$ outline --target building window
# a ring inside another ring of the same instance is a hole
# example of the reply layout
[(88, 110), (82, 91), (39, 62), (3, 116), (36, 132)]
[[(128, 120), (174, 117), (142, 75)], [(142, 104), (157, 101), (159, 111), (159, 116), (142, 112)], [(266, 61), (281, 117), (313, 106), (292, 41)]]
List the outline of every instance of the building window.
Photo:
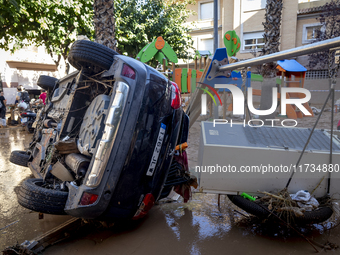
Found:
[(246, 51), (252, 51), (257, 50), (263, 48), (264, 42), (263, 33), (265, 32), (253, 32), (251, 33), (244, 33), (243, 36), (243, 50)]
[(322, 30), (322, 25), (319, 23), (315, 23), (311, 24), (307, 24), (303, 25), (303, 32), (302, 43), (304, 44), (313, 42), (316, 39), (317, 31)]
[(213, 49), (214, 47), (214, 42), (213, 38), (201, 38), (199, 42), (199, 45), (198, 50), (207, 50), (211, 52), (209, 53), (214, 53)]
[(213, 19), (214, 15), (214, 2), (205, 2), (200, 4), (200, 18), (201, 20), (208, 19)]
[(264, 9), (266, 5), (266, 0), (243, 0), (242, 7), (242, 8), (244, 12), (248, 11), (252, 11), (257, 10)]
[(316, 39), (317, 31), (319, 31), (321, 27), (322, 26), (314, 26), (312, 27), (308, 27), (306, 28), (307, 32), (306, 30), (307, 34), (307, 40), (312, 40)]

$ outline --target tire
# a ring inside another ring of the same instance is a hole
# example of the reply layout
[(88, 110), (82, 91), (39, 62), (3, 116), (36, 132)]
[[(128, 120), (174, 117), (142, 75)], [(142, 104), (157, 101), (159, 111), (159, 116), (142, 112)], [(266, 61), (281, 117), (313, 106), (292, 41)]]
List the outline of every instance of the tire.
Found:
[(238, 195), (228, 195), (228, 198), (237, 206), (247, 212), (259, 218), (264, 218), (268, 217), (270, 213), (262, 207), (256, 203), (253, 202)]
[(108, 70), (112, 64), (114, 55), (118, 55), (118, 53), (111, 49), (105, 46), (91, 41), (85, 40), (77, 40), (72, 46), (69, 53), (68, 58), (69, 63), (77, 69), (81, 71), (82, 67), (85, 72), (92, 73), (99, 72), (103, 70)]
[(26, 128), (26, 132), (27, 131), (30, 133), (34, 133), (34, 128), (32, 128), (33, 121), (32, 123), (30, 122), (28, 122), (25, 127)]
[(54, 190), (41, 187), (43, 183), (43, 179), (26, 179), (23, 183), (19, 190), (18, 195), (17, 193), (18, 202), (20, 205), (28, 209), (39, 212), (49, 214), (62, 215), (66, 214), (64, 210), (65, 205), (68, 197), (68, 192)]
[[(293, 219), (296, 224), (311, 224), (320, 223), (325, 221), (330, 218), (333, 213), (333, 210), (329, 207), (321, 207), (313, 211), (307, 211), (305, 212), (303, 217), (294, 216)], [(244, 198), (238, 195), (228, 195), (229, 199), (237, 206), (244, 210), (245, 211), (259, 218), (266, 218), (270, 216), (270, 213), (261, 206), (258, 204), (254, 202)]]
[(54, 88), (55, 84), (58, 80), (57, 78), (49, 76), (44, 75), (40, 75), (38, 81), (37, 80), (37, 85), (44, 89), (48, 91), (50, 91)]
[(28, 166), (28, 162), (29, 162), (30, 155), (26, 154), (26, 151), (12, 151), (10, 156), (9, 161), (14, 164), (26, 167)]
[(295, 220), (297, 223), (302, 224), (312, 224), (319, 223), (323, 222), (327, 220), (332, 216), (333, 212), (333, 210), (329, 207), (321, 207), (316, 210), (312, 211), (307, 211), (304, 213), (304, 217), (296, 217)]

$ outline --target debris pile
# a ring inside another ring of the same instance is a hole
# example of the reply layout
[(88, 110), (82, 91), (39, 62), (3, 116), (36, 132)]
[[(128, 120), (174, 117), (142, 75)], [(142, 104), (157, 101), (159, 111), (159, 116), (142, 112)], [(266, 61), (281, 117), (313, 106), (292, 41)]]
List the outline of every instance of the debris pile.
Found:
[[(276, 213), (279, 217), (284, 219), (288, 222), (293, 222), (296, 217), (303, 217), (306, 211), (312, 211), (319, 208), (320, 204), (309, 192), (305, 190), (301, 190), (294, 194), (289, 194), (287, 190), (288, 189), (284, 189), (277, 193), (278, 194), (274, 194), (267, 192), (260, 192), (265, 195), (259, 199), (258, 198), (258, 202), (264, 206), (271, 212)], [(322, 205), (323, 206), (327, 205), (324, 202)], [(326, 203), (330, 203), (330, 201), (325, 201)]]

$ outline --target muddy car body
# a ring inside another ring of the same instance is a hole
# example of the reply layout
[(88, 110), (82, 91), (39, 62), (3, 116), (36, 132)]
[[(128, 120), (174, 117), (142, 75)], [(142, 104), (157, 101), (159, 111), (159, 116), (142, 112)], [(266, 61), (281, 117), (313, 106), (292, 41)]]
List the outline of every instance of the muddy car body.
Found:
[[(99, 67), (100, 72), (94, 71), (98, 66), (94, 63), (86, 65), (84, 59), (72, 61), (81, 70), (56, 81), (46, 106), (39, 116), (33, 139), (26, 153), (20, 152), (27, 158), (27, 165), (32, 171), (37, 179), (23, 185), (22, 191), (18, 196), (19, 203), (28, 208), (54, 214), (66, 213), (75, 217), (90, 218), (138, 218), (144, 215), (160, 196), (172, 162), (175, 146), (186, 141), (188, 129), (188, 118), (180, 106), (180, 95), (178, 87), (154, 69), (136, 60), (115, 53), (110, 68)], [(65, 201), (48, 204), (45, 211), (42, 203), (35, 207), (29, 205), (39, 203), (32, 194), (36, 188), (41, 190), (39, 195), (44, 196), (41, 192), (63, 192)], [(11, 154), (12, 162), (16, 163)], [(31, 194), (28, 199), (26, 193)]]

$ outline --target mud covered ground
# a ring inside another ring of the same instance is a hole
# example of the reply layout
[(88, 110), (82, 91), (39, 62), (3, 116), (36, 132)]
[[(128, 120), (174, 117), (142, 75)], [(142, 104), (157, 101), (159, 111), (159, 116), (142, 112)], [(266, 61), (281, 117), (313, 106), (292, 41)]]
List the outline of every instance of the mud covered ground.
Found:
[[(73, 254), (77, 255), (92, 254), (193, 254), (315, 254), (314, 249), (301, 237), (276, 223), (261, 224), (242, 215), (247, 214), (233, 205), (226, 196), (221, 196), (221, 204), (218, 208), (217, 195), (195, 193), (190, 202), (185, 204), (180, 201), (172, 203), (165, 203), (154, 206), (147, 217), (140, 222), (115, 224), (112, 228), (94, 228), (73, 237), (73, 239), (58, 243), (45, 250), (43, 254)], [(16, 191), (22, 180), (31, 175), (29, 169), (13, 165), (7, 161), (11, 150), (22, 150), (30, 140), (30, 135), (18, 129), (8, 131), (8, 138), (1, 138), (0, 152), (0, 249), (31, 239), (60, 224), (70, 218), (69, 216), (59, 216), (45, 215), (44, 219), (38, 220), (38, 214), (22, 207), (16, 202)], [(340, 227), (334, 227), (336, 220), (321, 224), (298, 229), (307, 237), (322, 244), (329, 242), (340, 244)], [(188, 154), (190, 167), (197, 163), (197, 153), (199, 144), (200, 122), (196, 122), (190, 131)], [(330, 112), (326, 112), (323, 116), (318, 127), (329, 129)], [(298, 120), (298, 126), (307, 127), (312, 127), (316, 117)], [(335, 113), (335, 129), (340, 113)], [(327, 252), (333, 254), (340, 254), (340, 250)], [(326, 253), (321, 248), (317, 247), (321, 252)]]

